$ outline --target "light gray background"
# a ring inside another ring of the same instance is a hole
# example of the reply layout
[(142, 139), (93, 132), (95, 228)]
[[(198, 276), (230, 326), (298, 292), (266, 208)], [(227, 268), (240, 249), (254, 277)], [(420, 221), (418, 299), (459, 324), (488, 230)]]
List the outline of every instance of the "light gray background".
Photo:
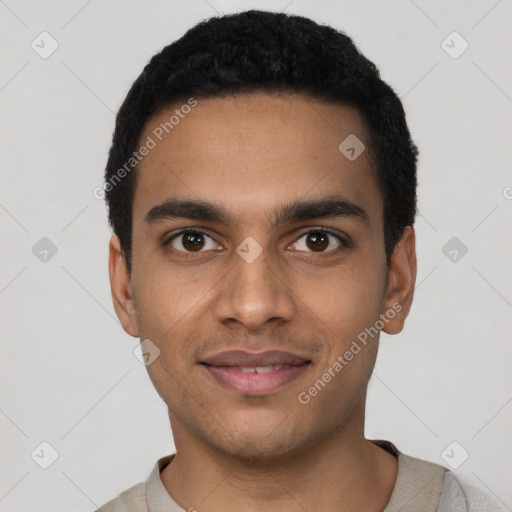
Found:
[[(0, 298), (2, 313), (0, 511), (91, 511), (133, 484), (146, 479), (156, 459), (174, 450), (165, 406), (152, 387), (144, 367), (132, 353), (138, 342), (123, 332), (112, 308), (107, 271), (108, 229), (105, 204), (93, 197), (92, 190), (101, 184), (116, 111), (149, 57), (197, 22), (216, 14), (256, 7), (305, 15), (347, 31), (403, 99), (413, 137), (420, 149), (419, 182), (420, 213), (417, 223), (419, 269), (415, 301), (404, 332), (394, 337), (383, 335), (376, 370), (370, 384), (366, 436), (391, 440), (405, 453), (447, 465), (440, 455), (455, 440), (458, 444), (448, 450), (451, 460), (461, 460), (466, 450), (470, 456), (455, 472), (463, 480), (494, 494), (512, 511), (511, 426), (512, 229), (511, 120), (512, 114), (511, 1), (313, 1), (237, 2), (224, 0), (162, 1), (69, 0), (57, 1), (0, 0), (2, 137), (1, 252)], [(59, 251), (45, 263), (39, 260), (31, 250), (42, 237), (49, 237)], [(49, 49), (49, 39), (41, 44), (42, 31), (48, 31), (60, 47), (45, 60), (31, 48), (32, 41)], [(469, 250), (454, 263), (441, 249), (456, 236)], [(58, 459), (46, 470), (37, 464), (52, 455), (44, 440), (58, 452)], [(463, 40), (453, 36), (441, 44), (455, 30), (470, 46), (458, 59), (448, 55), (462, 49)]]

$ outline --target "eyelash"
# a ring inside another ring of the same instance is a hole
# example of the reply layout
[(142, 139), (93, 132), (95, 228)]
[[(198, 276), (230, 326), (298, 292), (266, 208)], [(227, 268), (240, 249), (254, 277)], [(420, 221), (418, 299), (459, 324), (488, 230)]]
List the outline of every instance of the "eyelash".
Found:
[[(318, 228), (311, 229), (301, 234), (296, 240), (296, 241), (311, 233), (323, 233), (332, 235), (341, 243), (341, 247), (324, 252), (315, 253), (320, 255), (338, 251), (342, 248), (346, 248), (349, 247), (349, 241), (341, 236), (338, 232), (333, 229), (326, 227)], [(172, 241), (182, 235), (189, 234), (201, 234), (213, 240), (213, 237), (208, 233), (199, 228), (186, 228), (176, 233), (163, 242), (164, 247), (170, 246)], [(173, 248), (174, 251), (185, 257), (194, 257), (196, 254), (200, 254), (205, 251), (191, 252), (186, 252)], [(312, 255), (316, 252), (312, 251), (311, 250)]]

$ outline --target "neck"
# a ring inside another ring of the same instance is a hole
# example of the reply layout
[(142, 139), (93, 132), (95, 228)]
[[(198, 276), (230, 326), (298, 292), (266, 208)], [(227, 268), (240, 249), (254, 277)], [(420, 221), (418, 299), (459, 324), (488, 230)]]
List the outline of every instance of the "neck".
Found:
[(397, 461), (395, 457), (363, 437), (364, 411), (364, 407), (351, 426), (346, 426), (320, 442), (278, 460), (264, 461), (243, 461), (221, 452), (194, 436), (176, 418), (170, 417), (177, 449), (175, 458), (161, 473), (162, 482), (172, 498), (186, 510), (197, 510), (208, 512), (223, 512), (227, 509), (254, 512), (321, 510), (327, 512), (343, 512), (351, 510), (383, 511), (389, 500), (396, 481)]

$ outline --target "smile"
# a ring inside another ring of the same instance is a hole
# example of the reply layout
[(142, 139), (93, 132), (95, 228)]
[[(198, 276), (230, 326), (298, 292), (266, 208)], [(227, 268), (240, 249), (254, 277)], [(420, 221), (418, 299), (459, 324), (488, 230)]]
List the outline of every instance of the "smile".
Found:
[(238, 393), (250, 396), (263, 396), (277, 391), (296, 379), (310, 366), (311, 361), (298, 355), (277, 351), (271, 351), (253, 354), (242, 351), (232, 351), (219, 354), (208, 359), (202, 363), (203, 368), (222, 386)]

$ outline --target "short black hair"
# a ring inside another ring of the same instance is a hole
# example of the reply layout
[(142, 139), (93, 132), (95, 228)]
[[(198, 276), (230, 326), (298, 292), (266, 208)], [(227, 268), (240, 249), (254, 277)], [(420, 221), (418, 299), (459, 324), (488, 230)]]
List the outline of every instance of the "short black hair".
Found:
[(114, 134), (106, 168), (104, 189), (109, 212), (109, 223), (120, 242), (127, 266), (131, 272), (132, 226), (133, 204), (136, 184), (136, 162), (132, 157), (140, 142), (141, 135), (149, 119), (167, 106), (192, 98), (209, 98), (256, 92), (286, 92), (303, 94), (319, 100), (355, 107), (362, 116), (369, 134), (369, 147), (384, 205), (384, 227), (386, 262), (389, 267), (394, 249), (406, 226), (413, 225), (416, 213), (416, 167), (418, 151), (411, 138), (401, 101), (391, 87), (382, 80), (377, 67), (362, 54), (347, 35), (327, 25), (321, 25), (305, 17), (272, 12), (251, 10), (205, 20), (188, 30), (181, 38), (164, 48), (150, 60), (132, 86), (117, 115)]

